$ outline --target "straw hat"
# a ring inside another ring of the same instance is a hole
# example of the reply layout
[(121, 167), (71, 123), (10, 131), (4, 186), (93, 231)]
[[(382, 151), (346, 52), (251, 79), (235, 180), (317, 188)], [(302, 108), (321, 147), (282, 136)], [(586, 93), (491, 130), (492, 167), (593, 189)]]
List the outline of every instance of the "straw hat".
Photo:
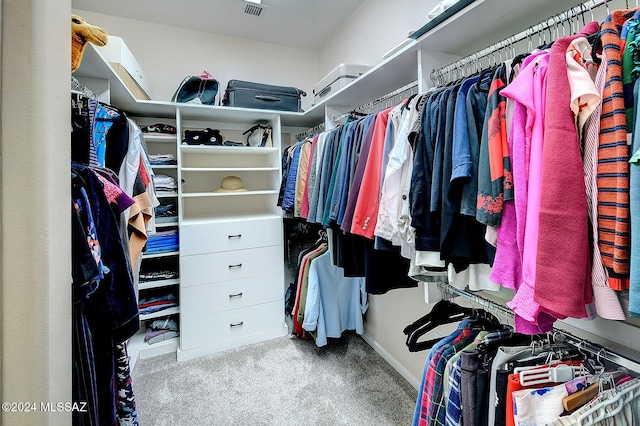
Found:
[(213, 191), (217, 193), (232, 192), (245, 192), (249, 190), (245, 188), (244, 189), (242, 180), (236, 176), (228, 176), (223, 179), (221, 183), (221, 187)]

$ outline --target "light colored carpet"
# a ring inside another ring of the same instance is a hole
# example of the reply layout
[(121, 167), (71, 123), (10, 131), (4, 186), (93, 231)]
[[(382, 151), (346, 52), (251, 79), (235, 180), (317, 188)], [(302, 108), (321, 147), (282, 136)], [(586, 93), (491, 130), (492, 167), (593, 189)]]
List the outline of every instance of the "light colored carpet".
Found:
[(348, 333), (340, 339), (331, 340), (325, 348), (317, 348), (314, 343), (289, 336), (189, 361), (176, 362), (174, 354), (138, 361), (132, 374), (140, 426), (257, 425), (297, 426), (318, 425), (352, 425), (399, 426), (411, 424), (417, 391), (385, 361), (359, 335)]

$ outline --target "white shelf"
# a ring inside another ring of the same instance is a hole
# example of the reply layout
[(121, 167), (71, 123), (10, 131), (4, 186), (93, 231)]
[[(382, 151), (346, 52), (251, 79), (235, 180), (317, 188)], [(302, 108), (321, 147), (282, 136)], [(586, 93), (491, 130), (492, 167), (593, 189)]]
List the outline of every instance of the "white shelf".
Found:
[(159, 222), (161, 223), (156, 222), (155, 224), (156, 228), (160, 228), (175, 227), (179, 225), (177, 218), (175, 221), (169, 222)]
[(161, 288), (179, 284), (181, 280), (177, 279), (167, 279), (163, 280), (149, 281), (143, 282), (139, 282), (138, 287), (139, 290), (146, 290), (150, 289)]
[(160, 143), (170, 143), (175, 144), (177, 140), (177, 134), (168, 134), (142, 133), (144, 138), (145, 142)]
[(149, 259), (166, 257), (179, 255), (179, 251), (170, 251), (166, 252), (156, 253), (147, 254), (147, 252), (143, 253), (143, 259)]
[(243, 171), (254, 172), (258, 172), (279, 171), (279, 167), (222, 167), (224, 168), (216, 167), (184, 167), (180, 169), (184, 172), (236, 172)]
[(204, 146), (180, 145), (180, 148), (183, 153), (198, 154), (221, 155), (236, 155), (249, 154), (254, 155), (258, 154), (267, 155), (274, 153), (279, 153), (279, 148), (255, 147), (236, 147), (214, 146)]
[(177, 337), (159, 342), (151, 345), (144, 341), (145, 335), (145, 328), (143, 324), (140, 331), (130, 338), (127, 343), (127, 349), (130, 360), (130, 369), (133, 370), (138, 360), (171, 353), (176, 353), (179, 343), (179, 337)]
[(170, 192), (160, 191), (156, 191), (156, 197), (159, 198), (175, 198), (178, 196), (178, 192)]
[(151, 168), (154, 170), (176, 170), (177, 168), (177, 164), (173, 165), (151, 165)]
[(150, 314), (144, 315), (140, 314), (140, 320), (142, 321), (157, 318), (173, 315), (181, 313), (180, 312), (180, 310), (179, 306), (178, 306), (170, 308), (161, 310)]
[(191, 198), (214, 197), (229, 197), (246, 196), (265, 195), (278, 194), (280, 190), (258, 190), (254, 191), (232, 192), (217, 193), (215, 192), (182, 193), (182, 198)]

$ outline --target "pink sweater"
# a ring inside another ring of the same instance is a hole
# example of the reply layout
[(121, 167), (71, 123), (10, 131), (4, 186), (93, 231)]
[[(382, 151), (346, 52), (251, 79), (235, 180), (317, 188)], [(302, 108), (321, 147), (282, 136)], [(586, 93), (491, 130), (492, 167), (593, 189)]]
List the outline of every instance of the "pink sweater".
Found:
[[(590, 255), (587, 200), (581, 153), (573, 114), (570, 108), (571, 95), (566, 68), (565, 57), (568, 45), (578, 36), (560, 38), (552, 45), (547, 81), (547, 99), (545, 111), (545, 142), (543, 154), (542, 187), (540, 203), (540, 216), (536, 265), (535, 299), (546, 311), (578, 318), (587, 317), (585, 305), (592, 302), (590, 279)], [(600, 28), (596, 22), (591, 22), (584, 27), (580, 35), (594, 34)]]
[[(543, 51), (532, 54), (523, 61), (520, 73), (509, 86), (502, 90), (502, 95), (516, 100), (510, 136), (515, 194), (513, 208), (514, 219), (513, 230), (515, 244), (503, 249), (499, 260), (497, 252), (494, 270), (498, 261), (505, 262), (511, 261), (514, 266), (513, 286), (517, 291), (516, 295), (509, 305), (516, 314), (515, 323), (517, 332), (532, 334), (550, 331), (554, 319), (541, 312), (541, 308), (533, 299), (533, 289), (535, 282), (535, 261), (538, 227), (538, 216), (541, 179), (545, 93), (545, 78), (549, 61), (549, 53)], [(500, 278), (503, 283), (512, 277), (503, 273)], [(506, 224), (504, 216), (501, 228)], [(506, 231), (501, 229), (501, 235)], [(504, 244), (499, 242), (499, 247)]]

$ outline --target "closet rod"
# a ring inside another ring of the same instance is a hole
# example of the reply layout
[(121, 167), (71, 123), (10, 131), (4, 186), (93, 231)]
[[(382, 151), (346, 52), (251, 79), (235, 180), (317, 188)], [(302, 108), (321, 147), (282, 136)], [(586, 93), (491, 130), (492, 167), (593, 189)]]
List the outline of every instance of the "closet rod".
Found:
[(319, 123), (319, 124), (315, 126), (310, 128), (307, 130), (296, 135), (296, 140), (300, 141), (305, 139), (310, 136), (323, 132), (325, 129), (325, 123)]
[[(640, 373), (640, 363), (628, 357), (616, 353), (605, 347), (576, 336), (568, 331), (555, 327), (550, 334), (554, 341), (569, 343), (577, 347), (580, 351), (594, 355), (598, 359), (606, 360), (621, 367), (623, 367), (632, 372)], [(464, 297), (472, 302), (497, 311), (506, 315), (513, 317), (514, 313), (511, 309), (494, 301), (470, 292), (456, 288), (446, 283), (438, 283), (439, 288), (445, 298), (449, 295), (455, 295)]]
[(608, 6), (609, 0), (590, 0), (571, 8), (563, 12), (531, 26), (525, 30), (506, 38), (483, 49), (438, 69), (432, 69), (431, 76), (431, 80), (436, 84), (438, 79), (453, 70), (460, 69), (472, 64), (480, 59), (496, 53), (508, 47), (512, 47), (516, 43), (528, 39), (537, 34), (540, 34), (554, 27), (557, 31), (560, 23), (564, 32), (564, 23), (568, 22), (586, 13), (592, 12), (593, 9), (603, 5)]
[(380, 104), (381, 104), (399, 97), (403, 98), (411, 95), (412, 94), (417, 93), (418, 81), (416, 80), (376, 99), (366, 103), (354, 109), (356, 110), (354, 111), (366, 113), (370, 114), (386, 108), (375, 109), (373, 108)]
[[(418, 94), (418, 81), (416, 80), (391, 92), (384, 95), (374, 100), (370, 101), (351, 110), (353, 111), (369, 115), (380, 111), (395, 105), (404, 99), (414, 94)], [(343, 124), (343, 121), (349, 116), (350, 112), (348, 112), (343, 114), (333, 117), (333, 122)]]

